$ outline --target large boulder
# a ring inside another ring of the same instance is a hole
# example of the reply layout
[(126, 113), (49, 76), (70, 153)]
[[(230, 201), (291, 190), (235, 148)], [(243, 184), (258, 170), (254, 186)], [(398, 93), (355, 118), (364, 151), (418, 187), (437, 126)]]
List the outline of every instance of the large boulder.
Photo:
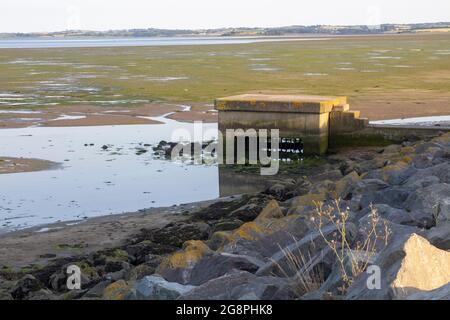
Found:
[[(376, 204), (372, 207), (379, 213), (380, 217), (389, 221), (397, 224), (413, 226), (421, 228), (429, 228), (433, 226), (434, 222), (431, 216), (423, 212), (419, 211), (409, 212), (405, 210), (396, 208), (392, 208), (391, 206), (384, 204)], [(370, 207), (365, 210), (370, 211)]]
[(100, 280), (100, 276), (97, 269), (88, 262), (83, 260), (84, 261), (78, 261), (71, 263), (66, 264), (59, 268), (59, 270), (51, 275), (49, 279), (48, 283), (51, 289), (58, 292), (63, 292), (67, 291), (67, 280), (68, 276), (67, 271), (69, 266), (74, 265), (79, 266), (81, 273), (81, 287), (83, 288), (90, 287), (95, 284)]
[(307, 222), (305, 218), (296, 215), (292, 215), (279, 219), (258, 219), (252, 222), (246, 223), (232, 233), (222, 234), (222, 244), (218, 251), (239, 255), (244, 255), (255, 258), (259, 260), (264, 260), (270, 257), (282, 247), (292, 242), (293, 239), (302, 239), (310, 230)]
[(435, 219), (437, 223), (450, 221), (450, 185), (445, 183), (434, 184), (424, 188), (417, 189), (409, 196), (405, 202), (405, 209), (409, 211), (419, 211), (426, 214)]
[(234, 269), (254, 273), (265, 263), (251, 256), (238, 255), (221, 252), (204, 258), (202, 259), (193, 267), (189, 277), (189, 284), (196, 285), (200, 285), (212, 279), (217, 278), (225, 274)]
[(374, 170), (368, 173), (363, 177), (366, 179), (378, 179), (390, 184), (391, 185), (400, 185), (410, 177), (416, 173), (417, 169), (411, 166), (405, 161), (399, 161), (393, 164), (389, 164), (380, 169)]
[(413, 294), (422, 291), (430, 291), (441, 287), (450, 282), (450, 253), (439, 249), (433, 246), (424, 238), (416, 234), (412, 234), (403, 239), (399, 238), (392, 241), (388, 247), (380, 253), (374, 264), (380, 268), (381, 272), (381, 289), (369, 289), (367, 285), (369, 274), (365, 273), (361, 274), (349, 289), (346, 298), (349, 299), (404, 299)]
[(346, 199), (353, 188), (360, 180), (361, 182), (361, 178), (355, 170), (344, 177), (337, 181), (336, 182), (334, 188), (331, 192), (330, 197), (332, 199)]
[(367, 193), (362, 195), (360, 202), (361, 208), (366, 208), (373, 204), (386, 204), (392, 207), (401, 209), (404, 207), (404, 203), (409, 196), (411, 192), (402, 187), (395, 186), (395, 187), (384, 188), (384, 189), (371, 193)]
[(337, 259), (331, 269), (331, 272), (324, 279), (324, 281), (320, 288), (314, 291), (307, 293), (300, 298), (303, 300), (323, 300), (328, 299), (331, 297), (340, 298), (344, 295), (347, 284), (344, 280), (343, 273), (344, 273), (353, 278), (354, 266), (355, 261), (360, 264), (373, 263), (377, 255), (370, 255), (354, 250), (345, 249), (345, 252), (342, 257), (342, 264)]
[(175, 300), (183, 294), (185, 294), (196, 287), (188, 285), (183, 285), (176, 283), (167, 281), (163, 278), (154, 274), (153, 276), (147, 276), (135, 284), (134, 289), (134, 295), (132, 295), (127, 299), (148, 300)]
[(445, 162), (441, 163), (416, 171), (416, 173), (410, 177), (405, 181), (405, 185), (408, 186), (418, 180), (433, 176), (438, 178), (441, 183), (450, 183), (450, 156)]
[(274, 219), (283, 218), (284, 216), (280, 207), (279, 206), (278, 202), (275, 200), (271, 200), (258, 216), (256, 219), (257, 220), (270, 219)]
[(32, 275), (26, 275), (19, 280), (18, 280), (14, 286), (11, 291), (11, 295), (14, 299), (19, 300), (21, 300), (27, 298), (29, 294), (40, 290), (44, 288), (41, 282)]
[(83, 296), (83, 298), (101, 298), (105, 289), (114, 281), (110, 280), (105, 280), (101, 281), (93, 287), (88, 290)]
[(318, 181), (329, 180), (333, 181), (340, 180), (343, 176), (341, 171), (336, 169), (334, 170), (327, 170), (319, 174), (313, 176), (312, 179), (314, 181)]
[(295, 189), (296, 185), (296, 181), (292, 179), (285, 179), (281, 181), (277, 181), (270, 185), (264, 192), (265, 194), (270, 195), (281, 201), (291, 198), (297, 193), (294, 189)]
[(424, 291), (418, 292), (407, 297), (407, 300), (450, 300), (450, 281), (449, 283), (437, 289), (430, 291)]
[[(335, 237), (337, 230), (335, 226), (330, 225), (322, 228), (322, 232), (317, 231), (309, 232), (306, 236), (299, 240), (293, 238), (290, 243), (280, 248), (269, 258), (267, 263), (260, 267), (256, 274), (261, 276), (264, 275), (275, 275), (283, 277), (289, 277), (294, 276), (299, 270), (295, 267), (302, 267), (297, 264), (310, 263), (317, 264), (324, 261), (328, 252), (322, 250), (327, 247), (325, 240), (325, 238), (330, 240)], [(356, 226), (350, 223), (348, 226), (349, 234), (350, 235), (349, 240), (356, 235)]]
[(217, 278), (225, 274), (234, 269), (246, 271), (254, 273), (265, 263), (251, 256), (238, 255), (222, 252), (213, 252), (215, 253), (206, 254), (197, 261), (193, 261), (191, 265), (188, 265), (184, 268), (172, 269), (162, 266), (158, 269), (158, 273), (162, 275), (166, 280), (170, 281), (179, 282), (185, 284), (196, 285), (200, 285), (212, 279)]
[(132, 290), (132, 288), (131, 284), (123, 280), (119, 280), (119, 281), (114, 282), (109, 285), (103, 290), (102, 299), (105, 300), (124, 300), (132, 294), (131, 288)]
[(445, 250), (449, 251), (450, 249), (450, 222), (447, 222), (429, 230), (426, 235), (426, 238), (435, 246), (443, 250)]
[(372, 193), (389, 187), (389, 184), (379, 179), (363, 179), (355, 185), (352, 191), (353, 194), (359, 194)]
[(204, 242), (196, 240), (192, 240), (184, 243), (183, 250), (174, 253), (165, 258), (157, 268), (156, 273), (162, 276), (167, 280), (183, 284), (189, 283), (191, 273), (196, 264), (203, 258), (208, 255), (212, 255), (213, 252)]
[(191, 290), (187, 293), (180, 296), (179, 300), (246, 300), (244, 299), (259, 300), (290, 299), (295, 297), (294, 293), (290, 288), (290, 283), (285, 279), (267, 276), (265, 277), (258, 277), (248, 272), (235, 270), (218, 278), (211, 280), (198, 287)]
[(0, 300), (12, 300), (13, 298), (10, 293), (10, 289), (14, 286), (14, 282), (12, 281), (7, 280), (3, 279), (0, 276)]

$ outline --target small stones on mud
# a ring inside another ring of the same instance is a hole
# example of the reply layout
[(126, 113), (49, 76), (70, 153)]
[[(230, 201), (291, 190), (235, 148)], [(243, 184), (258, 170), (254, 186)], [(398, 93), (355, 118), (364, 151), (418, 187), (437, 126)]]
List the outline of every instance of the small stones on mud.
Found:
[[(183, 159), (193, 159), (192, 155), (194, 155), (195, 151), (198, 150), (203, 153), (207, 147), (214, 143), (214, 141), (206, 141), (201, 144), (197, 142), (169, 142), (162, 140), (157, 145), (152, 148), (156, 158), (160, 158), (168, 160), (172, 158), (172, 154), (175, 148), (175, 147), (179, 148), (179, 152), (175, 155)], [(190, 154), (184, 154), (185, 150)], [(215, 153), (213, 149), (213, 156)]]
[(136, 155), (140, 155), (144, 154), (148, 152), (148, 150), (144, 148), (136, 148), (136, 152), (135, 153)]

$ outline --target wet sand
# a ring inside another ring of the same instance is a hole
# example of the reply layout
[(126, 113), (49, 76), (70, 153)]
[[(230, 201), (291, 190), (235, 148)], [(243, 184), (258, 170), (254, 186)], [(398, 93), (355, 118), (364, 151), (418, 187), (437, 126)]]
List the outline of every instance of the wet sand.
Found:
[(0, 228), (0, 267), (15, 268), (20, 268), (32, 265), (43, 266), (55, 259), (84, 255), (101, 250), (118, 247), (138, 234), (141, 229), (159, 229), (170, 223), (188, 219), (192, 213), (219, 201), (231, 201), (237, 199), (237, 196), (219, 199), (163, 208), (155, 208), (144, 210), (138, 212), (87, 219), (83, 221), (58, 223), (40, 226), (15, 232), (1, 234)]
[[(200, 104), (189, 107), (182, 105), (159, 103), (152, 103), (137, 107), (121, 106), (107, 107), (84, 105), (62, 106), (58, 106), (36, 109), (0, 109), (0, 128), (22, 128), (32, 126), (59, 127), (78, 126), (130, 125), (135, 124), (158, 124), (162, 122), (148, 118), (155, 117), (159, 117), (170, 113), (174, 113), (168, 117), (181, 122), (188, 122), (201, 121), (209, 123), (217, 122), (217, 113), (212, 110), (213, 106)], [(1, 111), (8, 111), (3, 113)]]
[(450, 93), (438, 93), (422, 90), (398, 90), (394, 92), (386, 92), (374, 89), (372, 93), (362, 94), (353, 98), (349, 98), (350, 106), (352, 110), (357, 110), (361, 111), (361, 117), (369, 118), (369, 120), (381, 120), (407, 118), (433, 116), (441, 116), (450, 115)]
[(54, 168), (58, 166), (58, 164), (50, 161), (38, 159), (17, 158), (5, 157), (0, 157), (0, 174), (18, 173), (25, 172), (30, 172), (37, 171), (46, 170)]
[(202, 104), (193, 104), (188, 111), (176, 112), (173, 114), (168, 116), (168, 118), (181, 122), (190, 122), (201, 121), (205, 123), (214, 123), (218, 121), (218, 114), (216, 110), (214, 110), (214, 105)]

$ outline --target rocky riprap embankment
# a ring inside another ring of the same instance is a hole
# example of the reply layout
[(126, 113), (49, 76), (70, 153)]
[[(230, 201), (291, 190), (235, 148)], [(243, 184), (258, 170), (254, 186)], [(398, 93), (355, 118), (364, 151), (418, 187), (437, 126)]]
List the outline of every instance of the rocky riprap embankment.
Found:
[[(377, 151), (347, 153), (331, 156), (332, 164), (326, 165), (322, 172), (311, 177), (286, 180), (257, 195), (249, 195), (232, 202), (217, 203), (193, 214), (184, 222), (174, 223), (158, 230), (144, 230), (123, 247), (65, 261), (59, 261), (45, 268), (14, 275), (4, 271), (0, 283), (0, 298), (31, 299), (450, 299), (450, 133), (428, 141), (406, 142), (402, 145), (393, 145)], [(67, 291), (65, 266), (75, 263), (83, 270), (82, 290)], [(370, 274), (363, 269), (369, 266), (378, 266), (381, 273), (380, 287), (372, 290), (367, 285)], [(321, 216), (315, 207), (321, 202), (332, 217), (342, 222), (345, 215), (345, 233), (341, 223), (333, 224), (331, 220), (318, 220)], [(344, 272), (350, 279), (343, 279)]]

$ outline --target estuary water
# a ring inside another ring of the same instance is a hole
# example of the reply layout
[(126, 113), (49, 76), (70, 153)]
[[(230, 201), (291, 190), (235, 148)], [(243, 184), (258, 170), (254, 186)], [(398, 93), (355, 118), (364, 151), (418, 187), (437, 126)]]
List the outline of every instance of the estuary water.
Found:
[[(25, 173), (5, 174), (0, 175), (0, 231), (11, 231), (28, 227), (60, 221), (79, 220), (91, 217), (135, 211), (145, 208), (170, 206), (177, 204), (213, 199), (219, 196), (218, 170), (216, 165), (194, 165), (154, 158), (152, 147), (162, 140), (173, 141), (180, 129), (190, 134), (195, 130), (193, 124), (177, 122), (163, 117), (156, 117), (164, 124), (81, 127), (33, 127), (17, 129), (0, 129), (0, 155), (11, 157), (41, 158), (62, 164), (52, 170)], [(214, 139), (217, 134), (217, 124), (202, 124), (204, 140)]]
[(0, 49), (27, 48), (72, 48), (95, 47), (116, 47), (139, 46), (162, 46), (185, 45), (202, 45), (225, 44), (244, 44), (262, 42), (291, 41), (302, 41), (325, 40), (327, 38), (316, 38), (268, 37), (156, 37), (154, 38), (107, 38), (59, 39), (43, 39), (39, 38), (11, 39), (0, 39)]

